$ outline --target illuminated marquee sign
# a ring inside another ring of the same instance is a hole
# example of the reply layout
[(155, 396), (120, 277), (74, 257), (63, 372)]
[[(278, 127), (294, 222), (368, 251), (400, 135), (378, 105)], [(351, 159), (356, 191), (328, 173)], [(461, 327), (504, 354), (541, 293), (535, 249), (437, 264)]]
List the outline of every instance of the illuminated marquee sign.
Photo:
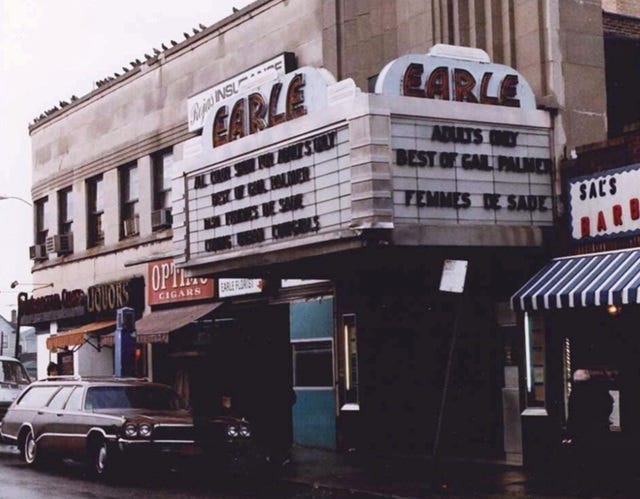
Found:
[(510, 67), (489, 62), (487, 55), (485, 61), (458, 59), (427, 54), (415, 54), (403, 56), (389, 63), (381, 72), (376, 83), (375, 92), (380, 94), (494, 105), (536, 110), (534, 93), (524, 78), (516, 71)]
[(18, 306), (22, 324), (35, 324), (43, 322), (87, 316), (115, 318), (115, 313), (117, 309), (125, 306), (134, 308), (137, 314), (141, 314), (144, 307), (144, 298), (143, 294), (144, 280), (141, 276), (128, 279), (90, 286), (86, 292), (80, 289), (64, 290), (60, 293), (51, 294), (38, 297), (30, 297), (25, 293), (21, 293)]
[(342, 127), (276, 146), (240, 160), (195, 172), (187, 176), (189, 199), (189, 228), (191, 247), (190, 254), (195, 258), (219, 255), (268, 243), (286, 242), (290, 246), (308, 237), (335, 230), (348, 218), (347, 212), (350, 206), (350, 183), (347, 127)]
[(305, 67), (278, 78), (263, 83), (256, 87), (223, 102), (214, 107), (205, 120), (203, 132), (203, 152), (259, 132), (317, 111), (327, 106), (327, 85), (334, 82), (327, 72), (313, 68)]
[(571, 226), (571, 236), (574, 241), (585, 241), (600, 239), (631, 236), (640, 233), (640, 195), (637, 190), (640, 183), (640, 163), (628, 166), (614, 169), (594, 175), (590, 175), (574, 178), (568, 181), (569, 202)]
[(164, 259), (166, 260), (155, 261), (148, 264), (148, 274), (147, 279), (149, 284), (147, 295), (149, 306), (164, 304), (198, 300), (215, 297), (214, 280), (207, 278), (190, 278), (185, 275), (183, 269), (179, 269), (175, 267), (173, 259)]
[[(423, 107), (427, 114), (423, 116), (392, 115), (392, 157), (394, 213), (394, 223), (448, 225), (452, 224), (503, 225), (553, 225), (553, 208), (551, 141), (550, 129), (536, 109), (534, 93), (525, 79), (512, 68), (490, 62), (488, 55), (482, 50), (436, 44), (428, 54), (407, 55), (392, 61), (381, 72), (376, 84), (376, 92), (387, 95), (440, 101), (437, 106)], [(486, 106), (486, 112), (478, 112), (478, 104)]]
[(553, 203), (551, 177), (552, 167), (549, 130), (533, 130), (520, 127), (482, 123), (464, 126), (459, 123), (451, 124), (439, 119), (392, 118), (392, 146), (393, 152), (394, 218), (397, 223), (457, 224), (551, 225), (553, 221)]

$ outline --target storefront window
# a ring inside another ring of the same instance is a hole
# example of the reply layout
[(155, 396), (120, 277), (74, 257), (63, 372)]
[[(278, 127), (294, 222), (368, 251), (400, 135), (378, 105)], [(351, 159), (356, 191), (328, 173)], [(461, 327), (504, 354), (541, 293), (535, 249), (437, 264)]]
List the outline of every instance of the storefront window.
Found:
[(526, 372), (527, 402), (527, 406), (545, 406), (545, 343), (544, 324), (543, 317), (538, 314), (525, 313), (524, 321), (525, 335)]
[(294, 386), (298, 388), (306, 388), (333, 387), (333, 359), (332, 344), (331, 340), (322, 340), (318, 341), (299, 341), (292, 343), (293, 351), (293, 360)]
[[(604, 361), (606, 348), (600, 344), (594, 348), (590, 340), (587, 349), (591, 350), (590, 355), (585, 355), (584, 341), (580, 352), (579, 341), (566, 336), (563, 345), (563, 364), (564, 384), (563, 389), (565, 414), (565, 418), (569, 419), (569, 397), (577, 382), (575, 378), (577, 372), (581, 372), (583, 377), (586, 372), (590, 383), (605, 386), (612, 398), (613, 403), (611, 412), (609, 416), (609, 431), (621, 431), (619, 371), (614, 362), (610, 361)], [(577, 350), (576, 354), (572, 350)]]
[(57, 362), (60, 375), (74, 375), (74, 355), (72, 351), (65, 351), (63, 352), (59, 352), (57, 356)]
[(358, 386), (359, 382), (358, 369), (357, 332), (356, 318), (355, 314), (346, 314), (342, 316), (341, 345), (341, 354), (339, 357), (339, 372), (342, 383), (342, 410), (359, 410), (359, 399)]

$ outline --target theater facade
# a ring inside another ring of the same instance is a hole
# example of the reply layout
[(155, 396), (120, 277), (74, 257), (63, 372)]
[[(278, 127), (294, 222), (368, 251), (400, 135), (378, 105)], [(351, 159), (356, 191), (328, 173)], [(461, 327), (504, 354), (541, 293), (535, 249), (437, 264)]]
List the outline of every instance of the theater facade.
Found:
[[(178, 166), (183, 172), (178, 201), (173, 205), (175, 263), (193, 277), (233, 275), (271, 280), (298, 278), (327, 280), (333, 284), (336, 418), (340, 445), (378, 452), (431, 453), (434, 440), (454, 322), (460, 321), (460, 343), (454, 354), (452, 384), (446, 404), (445, 446), (447, 453), (501, 454), (503, 450), (504, 371), (521, 353), (506, 306), (517, 275), (526, 275), (526, 263), (540, 254), (546, 232), (554, 221), (553, 159), (550, 115), (536, 109), (534, 95), (525, 79), (512, 68), (492, 63), (483, 51), (439, 45), (426, 54), (406, 55), (392, 61), (381, 71), (373, 93), (362, 92), (350, 79), (338, 81), (325, 71), (305, 66), (284, 75), (267, 74), (233, 98), (219, 102), (207, 115), (201, 137), (194, 139), (193, 154)], [(468, 261), (467, 285), (462, 297), (438, 290), (445, 260)], [(274, 334), (277, 325), (265, 324), (264, 335)]]
[[(48, 284), (23, 299), (20, 317), (37, 329), (39, 375), (53, 359), (75, 375), (114, 373), (116, 312), (123, 305), (134, 310), (136, 325), (135, 366), (138, 373), (174, 386), (198, 411), (213, 412), (223, 399), (255, 422), (256, 432), (274, 445), (294, 443), (332, 449), (431, 455), (440, 426), (440, 452), (456, 456), (521, 457), (521, 411), (539, 407), (549, 392), (542, 381), (549, 371), (525, 369), (527, 359), (540, 360), (540, 322), (532, 322), (535, 350), (524, 344), (524, 317), (509, 306), (511, 294), (549, 261), (561, 190), (556, 161), (581, 144), (605, 139), (606, 106), (600, 5), (595, 2), (488, 2), (478, 5), (433, 0), (348, 2), (321, 0), (257, 0), (210, 26), (194, 28), (176, 43), (166, 42), (95, 85), (92, 91), (40, 114), (29, 127), (32, 144), (32, 198), (34, 206), (33, 282)], [(467, 264), (462, 294), (441, 283), (445, 261)]]

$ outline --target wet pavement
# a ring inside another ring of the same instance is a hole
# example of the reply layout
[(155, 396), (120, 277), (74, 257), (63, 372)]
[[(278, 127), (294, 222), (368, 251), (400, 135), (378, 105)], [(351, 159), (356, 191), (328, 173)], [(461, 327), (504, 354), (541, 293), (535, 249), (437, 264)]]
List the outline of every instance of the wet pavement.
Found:
[(548, 462), (534, 470), (498, 462), (475, 462), (456, 460), (444, 460), (436, 466), (428, 459), (388, 458), (364, 459), (356, 455), (348, 455), (315, 449), (295, 448), (292, 461), (284, 475), (285, 479), (293, 483), (304, 484), (318, 490), (341, 491), (364, 497), (373, 496), (399, 498), (417, 498), (438, 496), (461, 497), (602, 497), (640, 498), (640, 476), (627, 466), (623, 467), (613, 463), (582, 467), (558, 463), (556, 456), (549, 456)]
[[(436, 466), (428, 459), (406, 458), (365, 458), (356, 454), (344, 454), (325, 450), (297, 447), (293, 449), (291, 462), (283, 469), (280, 479), (258, 487), (248, 483), (221, 488), (204, 485), (199, 478), (178, 476), (158, 476), (133, 483), (126, 487), (93, 482), (81, 465), (60, 465), (57, 469), (44, 471), (28, 469), (20, 460), (15, 447), (0, 445), (0, 467), (9, 472), (19, 495), (5, 495), (12, 490), (4, 479), (0, 497), (87, 497), (87, 493), (101, 496), (142, 497), (150, 491), (154, 497), (214, 497), (333, 498), (397, 498), (454, 497), (460, 498), (499, 497), (561, 498), (566, 497), (600, 497), (633, 498), (640, 497), (640, 477), (633, 471), (632, 460), (626, 460), (627, 466), (616, 465), (611, 459), (597, 464), (591, 463), (584, 468), (559, 464), (551, 455), (545, 466), (534, 470), (498, 462), (443, 460)], [(51, 490), (66, 491), (63, 496), (51, 495)], [(34, 473), (38, 475), (38, 480), (28, 478)], [(52, 490), (49, 485), (59, 482)], [(27, 493), (27, 485), (33, 494)]]

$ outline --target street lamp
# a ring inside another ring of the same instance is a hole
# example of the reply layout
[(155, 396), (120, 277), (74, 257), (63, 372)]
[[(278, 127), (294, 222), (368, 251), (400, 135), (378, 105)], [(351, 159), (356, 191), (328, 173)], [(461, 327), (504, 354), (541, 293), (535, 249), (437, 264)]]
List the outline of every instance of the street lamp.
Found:
[(15, 289), (18, 286), (36, 286), (36, 288), (32, 289), (32, 292), (48, 287), (53, 287), (54, 283), (23, 283), (19, 282), (15, 279), (10, 285), (11, 289)]
[(17, 305), (16, 328), (16, 332), (14, 354), (15, 359), (19, 359), (19, 344), (20, 338), (21, 316), (21, 306), (22, 302), (27, 300), (28, 296), (26, 292), (19, 292), (17, 299)]
[(21, 197), (17, 196), (11, 196), (0, 194), (0, 200), (6, 200), (13, 199), (18, 200), (26, 204), (31, 207), (34, 205), (29, 201)]

